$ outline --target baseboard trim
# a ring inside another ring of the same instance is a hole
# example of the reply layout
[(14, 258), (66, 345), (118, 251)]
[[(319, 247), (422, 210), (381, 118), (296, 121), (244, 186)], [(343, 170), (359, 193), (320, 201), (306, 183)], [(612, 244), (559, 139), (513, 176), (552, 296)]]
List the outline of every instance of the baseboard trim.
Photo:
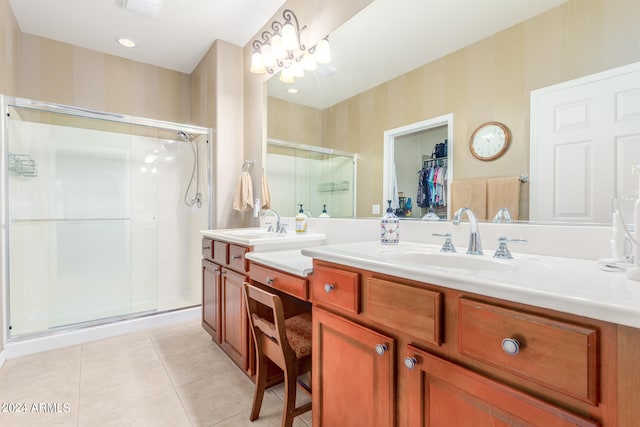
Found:
[(184, 309), (126, 320), (74, 330), (36, 338), (7, 342), (4, 349), (0, 355), (0, 366), (6, 360), (31, 354), (79, 344), (129, 333), (195, 320), (201, 318), (201, 306)]

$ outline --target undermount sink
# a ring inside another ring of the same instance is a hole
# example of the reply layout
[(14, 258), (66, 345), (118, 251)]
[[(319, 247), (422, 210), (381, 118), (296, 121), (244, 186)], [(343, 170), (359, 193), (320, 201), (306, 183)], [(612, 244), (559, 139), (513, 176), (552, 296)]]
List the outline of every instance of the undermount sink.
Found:
[(283, 234), (265, 231), (261, 230), (249, 229), (233, 229), (225, 232), (227, 234), (233, 236), (241, 237), (247, 239), (275, 238), (281, 236), (285, 236), (288, 234)]
[(517, 260), (500, 260), (487, 256), (459, 254), (460, 253), (447, 253), (416, 251), (403, 251), (401, 252), (392, 252), (381, 255), (384, 259), (391, 262), (411, 264), (452, 269), (470, 270), (499, 271), (506, 271), (516, 269), (519, 263)]
[(303, 233), (287, 232), (289, 233), (280, 233), (270, 232), (265, 228), (257, 228), (252, 228), (221, 229), (207, 230), (201, 230), (202, 234), (207, 237), (218, 240), (249, 246), (258, 251), (271, 250), (279, 250), (292, 249), (310, 246), (320, 245), (326, 237), (324, 234), (307, 232)]

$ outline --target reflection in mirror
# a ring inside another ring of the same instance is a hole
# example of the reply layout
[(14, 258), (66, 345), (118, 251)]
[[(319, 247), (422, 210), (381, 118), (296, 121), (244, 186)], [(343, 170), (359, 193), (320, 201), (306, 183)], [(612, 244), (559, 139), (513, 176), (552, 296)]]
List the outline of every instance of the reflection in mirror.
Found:
[(384, 132), (383, 187), (383, 200), (392, 200), (392, 205), (400, 218), (422, 218), (429, 213), (427, 218), (432, 219), (434, 214), (441, 219), (448, 219), (450, 210), (450, 195), (449, 186), (454, 166), (447, 155), (453, 147), (453, 114), (448, 114)]
[[(487, 177), (516, 177), (529, 174), (532, 187), (541, 181), (530, 165), (531, 112), (530, 93), (535, 90), (631, 63), (640, 61), (640, 28), (634, 18), (640, 14), (640, 2), (559, 0), (544, 0), (526, 3), (494, 0), (489, 8), (485, 2), (468, 2), (462, 15), (458, 3), (440, 2), (437, 9), (429, 2), (410, 2), (399, 7), (394, 0), (376, 0), (330, 35), (333, 61), (324, 76), (313, 72), (319, 91), (314, 96), (300, 78), (297, 95), (286, 93), (291, 88), (272, 78), (268, 82), (268, 137), (359, 153), (356, 212), (361, 216), (372, 216), (374, 206), (383, 204), (384, 131), (448, 113), (456, 114), (455, 127), (451, 130), (458, 143), (449, 150), (449, 163), (455, 160), (455, 181)], [(488, 120), (506, 124), (512, 132), (512, 143), (504, 155), (494, 161), (479, 161), (469, 152), (467, 143), (472, 131)], [(522, 184), (519, 219), (529, 219), (529, 184)], [(498, 23), (482, 14), (487, 13), (495, 18), (498, 7), (500, 11)], [(552, 195), (553, 188), (539, 188), (542, 194)], [(383, 78), (381, 71), (391, 67), (395, 69)], [(432, 5), (428, 12), (415, 10), (426, 5)], [(375, 48), (374, 55), (368, 54), (369, 41)], [(334, 95), (334, 88), (343, 88), (342, 95)], [(414, 61), (409, 62), (401, 56), (406, 52)], [(350, 52), (340, 52), (343, 48), (356, 45)], [(550, 220), (566, 222), (566, 216)], [(549, 196), (548, 204), (556, 203), (554, 197)], [(384, 43), (377, 39), (378, 34), (385, 37)], [(607, 206), (615, 195), (609, 194)], [(392, 35), (406, 38), (391, 40)], [(375, 74), (379, 80), (367, 80)], [(412, 46), (403, 50), (397, 46)]]
[(613, 199), (620, 199), (630, 192), (638, 188), (638, 178), (632, 172), (635, 165), (640, 164), (640, 62), (639, 62), (533, 91), (531, 95), (531, 114), (532, 142), (531, 171), (538, 178), (531, 187), (531, 219), (544, 221), (559, 220), (570, 222), (604, 223), (612, 220)]
[(297, 216), (301, 204), (307, 216), (355, 217), (355, 173), (357, 162), (357, 154), (271, 139), (267, 143), (267, 163), (269, 167), (269, 181), (271, 190), (271, 208), (283, 216)]

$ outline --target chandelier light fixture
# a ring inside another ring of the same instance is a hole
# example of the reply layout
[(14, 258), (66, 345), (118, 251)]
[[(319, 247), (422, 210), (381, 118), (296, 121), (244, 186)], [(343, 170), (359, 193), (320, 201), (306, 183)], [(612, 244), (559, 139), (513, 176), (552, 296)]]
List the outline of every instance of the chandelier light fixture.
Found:
[(304, 76), (304, 71), (313, 71), (317, 68), (317, 64), (328, 64), (331, 60), (330, 46), (327, 38), (322, 39), (314, 46), (307, 50), (300, 40), (300, 34), (307, 26), (300, 28), (298, 20), (294, 12), (287, 8), (282, 14), (284, 21), (272, 21), (271, 26), (272, 31), (266, 30), (262, 33), (260, 40), (254, 40), (252, 44), (254, 51), (251, 58), (250, 72), (258, 74), (268, 73), (273, 75), (276, 70), (280, 70), (280, 80), (286, 83), (293, 83), (296, 79)]

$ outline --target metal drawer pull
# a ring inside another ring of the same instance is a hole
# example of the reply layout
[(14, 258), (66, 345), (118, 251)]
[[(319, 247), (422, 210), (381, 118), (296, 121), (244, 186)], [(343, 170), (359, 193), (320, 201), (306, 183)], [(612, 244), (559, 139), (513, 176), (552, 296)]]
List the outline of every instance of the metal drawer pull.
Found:
[(375, 347), (376, 352), (379, 356), (383, 356), (388, 349), (388, 348), (387, 344), (377, 344)]
[(405, 357), (404, 362), (405, 366), (409, 369), (414, 369), (414, 368), (417, 363), (417, 359), (414, 357)]
[(326, 293), (330, 293), (335, 289), (335, 285), (326, 283), (324, 286), (324, 289)]
[(502, 348), (505, 353), (511, 356), (515, 356), (519, 353), (520, 345), (519, 341), (517, 339), (511, 338), (506, 338), (502, 340)]
[(240, 255), (236, 255), (232, 257), (233, 260), (237, 260), (242, 258), (242, 256)]
[(276, 279), (275, 278), (271, 278), (267, 277), (266, 280), (266, 284), (269, 285), (270, 285), (274, 283)]

